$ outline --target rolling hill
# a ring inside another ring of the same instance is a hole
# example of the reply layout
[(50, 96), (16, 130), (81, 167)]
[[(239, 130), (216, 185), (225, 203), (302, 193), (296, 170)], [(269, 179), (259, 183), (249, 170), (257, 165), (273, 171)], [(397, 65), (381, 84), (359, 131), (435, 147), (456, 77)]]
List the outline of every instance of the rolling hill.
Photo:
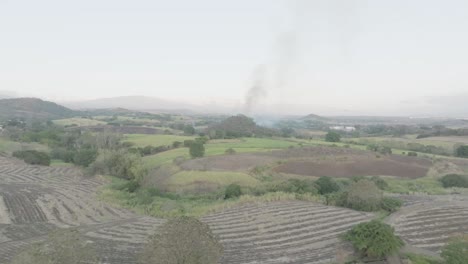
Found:
[(77, 114), (77, 112), (65, 107), (52, 102), (46, 101), (36, 98), (13, 98), (11, 99), (0, 99), (0, 120), (6, 120), (14, 118), (29, 119), (34, 119), (47, 120), (72, 117)]

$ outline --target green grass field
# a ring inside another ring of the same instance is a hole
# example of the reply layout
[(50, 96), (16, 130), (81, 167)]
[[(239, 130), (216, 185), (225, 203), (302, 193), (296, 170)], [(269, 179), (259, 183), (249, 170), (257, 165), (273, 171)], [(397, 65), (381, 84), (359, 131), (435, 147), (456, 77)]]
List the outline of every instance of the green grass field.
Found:
[(126, 134), (124, 140), (126, 142), (130, 142), (135, 144), (135, 146), (140, 147), (144, 147), (149, 145), (153, 146), (157, 146), (172, 145), (173, 141), (178, 141), (182, 142), (186, 140), (194, 139), (196, 137), (188, 136), (166, 135), (158, 135), (136, 134)]
[(242, 186), (254, 186), (258, 184), (258, 180), (249, 175), (244, 173), (234, 172), (202, 171), (181, 171), (171, 176), (167, 182), (168, 185), (176, 189), (190, 187), (191, 185), (203, 183), (212, 184), (219, 186), (226, 186), (230, 184), (238, 184)]
[(12, 153), (12, 152), (20, 150), (35, 150), (45, 152), (49, 152), (49, 148), (47, 146), (37, 143), (33, 142), (29, 143), (19, 142), (10, 141), (10, 140), (3, 138), (0, 137), (0, 152)]
[(91, 126), (105, 124), (107, 123), (102, 121), (91, 119), (84, 118), (74, 117), (76, 118), (71, 118), (63, 119), (53, 120), (53, 123), (61, 126), (65, 126), (74, 124), (80, 126)]

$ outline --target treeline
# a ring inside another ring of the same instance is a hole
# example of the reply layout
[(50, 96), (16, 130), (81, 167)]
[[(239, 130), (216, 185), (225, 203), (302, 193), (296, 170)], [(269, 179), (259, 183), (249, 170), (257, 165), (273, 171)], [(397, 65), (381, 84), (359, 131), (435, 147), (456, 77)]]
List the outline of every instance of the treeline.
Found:
[(430, 129), (431, 130), (420, 134), (417, 137), (418, 139), (430, 137), (445, 136), (468, 136), (468, 128), (463, 128), (455, 129), (449, 128), (442, 126), (435, 126)]
[(239, 115), (235, 116), (232, 116), (218, 123), (212, 125), (208, 127), (206, 131), (206, 135), (211, 139), (227, 139), (231, 138), (252, 137), (268, 137), (279, 136), (280, 132), (277, 130), (264, 127), (257, 125), (252, 118), (250, 118), (244, 115)]

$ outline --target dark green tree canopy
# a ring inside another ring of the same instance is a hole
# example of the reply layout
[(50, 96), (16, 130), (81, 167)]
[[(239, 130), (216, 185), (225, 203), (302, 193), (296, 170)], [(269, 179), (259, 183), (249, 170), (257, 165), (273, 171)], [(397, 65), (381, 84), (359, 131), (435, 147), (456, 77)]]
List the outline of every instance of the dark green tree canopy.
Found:
[(327, 133), (326, 136), (325, 140), (328, 142), (340, 142), (341, 138), (341, 135), (339, 133), (332, 131), (331, 131)]
[(205, 153), (205, 148), (202, 142), (196, 141), (194, 141), (194, 142), (190, 144), (189, 149), (190, 156), (193, 158), (196, 158), (203, 157)]
[(223, 248), (217, 237), (213, 234), (208, 225), (194, 218), (186, 217), (181, 217), (170, 220), (157, 229), (156, 233), (151, 237), (140, 257), (140, 264), (218, 264), (223, 254)]
[(345, 234), (345, 239), (351, 242), (355, 248), (357, 250), (364, 256), (374, 258), (382, 258), (398, 251), (404, 244), (402, 240), (394, 234), (394, 229), (390, 226), (377, 220), (373, 220), (369, 222), (359, 224)]

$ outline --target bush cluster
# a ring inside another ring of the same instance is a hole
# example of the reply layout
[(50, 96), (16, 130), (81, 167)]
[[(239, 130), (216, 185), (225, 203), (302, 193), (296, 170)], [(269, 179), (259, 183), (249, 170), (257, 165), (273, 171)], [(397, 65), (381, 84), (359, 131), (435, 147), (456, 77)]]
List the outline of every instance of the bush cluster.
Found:
[(356, 226), (345, 234), (345, 239), (351, 242), (355, 248), (365, 257), (378, 258), (382, 258), (398, 251), (405, 243), (394, 233), (394, 229), (390, 226), (377, 220), (374, 220), (369, 222), (356, 225)]
[(463, 188), (468, 188), (468, 176), (464, 175), (453, 174), (449, 174), (442, 177), (440, 180), (444, 188), (456, 187)]
[(21, 151), (16, 151), (12, 153), (13, 157), (24, 160), (26, 163), (36, 165), (40, 165), (49, 166), (51, 161), (50, 157), (47, 153), (34, 150), (23, 150)]

